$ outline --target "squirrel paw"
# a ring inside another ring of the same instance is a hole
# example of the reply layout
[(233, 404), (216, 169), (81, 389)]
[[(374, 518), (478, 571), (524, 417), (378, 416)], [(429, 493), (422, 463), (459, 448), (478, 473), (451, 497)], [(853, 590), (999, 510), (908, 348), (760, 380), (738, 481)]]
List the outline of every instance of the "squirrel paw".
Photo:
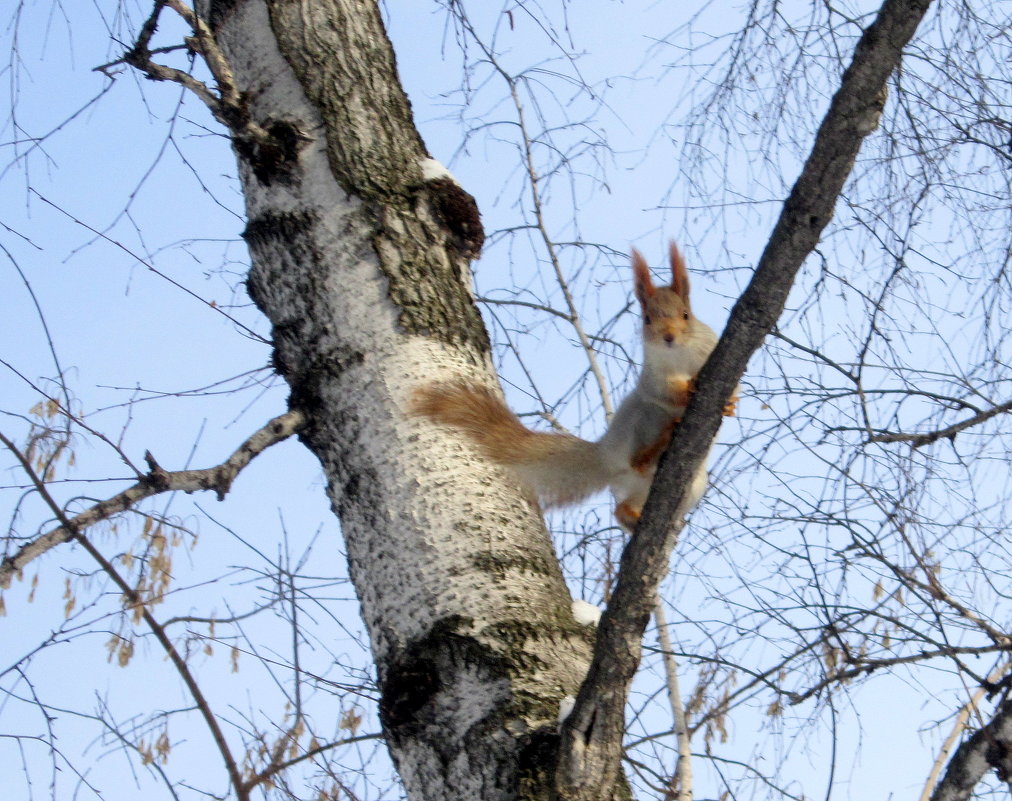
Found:
[(736, 392), (727, 402), (723, 408), (723, 416), (727, 416), (732, 417), (736, 415), (736, 410), (739, 398)]
[(695, 388), (694, 380), (674, 379), (669, 381), (668, 386), (668, 392), (669, 400), (675, 407), (687, 407)]
[(695, 392), (697, 388), (695, 378), (686, 379), (678, 378), (670, 378), (667, 385), (668, 399), (671, 404), (677, 407), (683, 407), (687, 406), (692, 396)]
[(626, 501), (622, 501), (615, 507), (615, 516), (622, 527), (631, 532), (635, 527), (641, 515), (641, 508), (635, 508)]

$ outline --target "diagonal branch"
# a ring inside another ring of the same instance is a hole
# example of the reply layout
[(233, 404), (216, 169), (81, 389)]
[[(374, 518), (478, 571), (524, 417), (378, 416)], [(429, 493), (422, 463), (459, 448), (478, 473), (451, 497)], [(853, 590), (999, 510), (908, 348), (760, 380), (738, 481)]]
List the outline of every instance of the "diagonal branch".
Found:
[[(120, 590), (125, 608), (133, 610), (138, 621), (143, 620), (166, 654), (184, 683), (208, 729), (222, 759), (231, 784), (239, 801), (249, 801), (250, 797), (242, 781), (240, 770), (219, 723), (207, 699), (185, 659), (169, 637), (164, 627), (155, 619), (140, 593), (119, 572), (115, 567), (73, 523), (48, 491), (45, 481), (41, 478), (21, 452), (1, 433), (0, 440), (13, 452), (44, 501), (50, 508), (67, 534), (85, 550)], [(149, 456), (153, 473), (158, 469)]]
[(676, 738), (678, 755), (674, 771), (665, 798), (674, 801), (692, 801), (693, 793), (693, 785), (691, 739), (692, 733), (688, 725), (685, 704), (681, 694), (678, 676), (678, 664), (675, 658), (662, 602), (658, 599), (655, 604), (654, 615), (658, 633), (673, 721), (673, 730)]
[[(72, 539), (86, 528), (130, 508), (143, 499), (165, 492), (178, 491), (189, 493), (213, 489), (219, 500), (224, 498), (238, 474), (258, 455), (271, 446), (288, 438), (304, 425), (305, 418), (301, 411), (293, 410), (273, 419), (247, 439), (225, 462), (210, 468), (169, 472), (163, 469), (149, 456), (150, 471), (140, 481), (117, 495), (99, 502), (73, 517), (64, 518), (57, 527), (22, 546), (14, 555), (4, 557), (0, 563), (0, 588), (9, 586), (11, 579), (28, 563), (53, 548)], [(20, 459), (21, 454), (17, 446), (1, 433), (0, 441)]]
[[(980, 717), (979, 706), (987, 690), (982, 687), (975, 691), (971, 698), (957, 713), (951, 732), (943, 743), (921, 795), (919, 801), (928, 801), (937, 787), (941, 771), (952, 748), (968, 728), (971, 714)], [(988, 681), (993, 684), (1001, 680), (1012, 668), (1012, 662), (1006, 659), (999, 664), (988, 677)]]
[(875, 21), (864, 32), (818, 132), (810, 155), (786, 202), (750, 284), (735, 305), (722, 338), (699, 376), (697, 391), (662, 460), (641, 521), (624, 552), (615, 592), (599, 626), (592, 665), (563, 728), (556, 787), (565, 801), (605, 801), (611, 797), (619, 769), (627, 694), (640, 660), (642, 640), (659, 584), (668, 569), (669, 558), (684, 522), (686, 490), (718, 431), (724, 404), (732, 394), (751, 357), (778, 320), (800, 266), (815, 247), (842, 190), (864, 137), (875, 128), (885, 102), (886, 82), (900, 60), (902, 51), (930, 6), (930, 0), (885, 0)]
[(541, 177), (535, 165), (534, 152), (534, 140), (529, 129), (525, 109), (518, 85), (518, 78), (499, 64), (495, 53), (478, 34), (463, 8), (459, 7), (453, 9), (460, 23), (479, 47), (490, 64), (508, 86), (516, 115), (516, 121), (520, 134), (523, 162), (527, 175), (535, 223), (531, 227), (538, 232), (546, 249), (558, 285), (565, 301), (568, 315), (551, 310), (546, 310), (561, 317), (570, 323), (587, 357), (589, 369), (595, 380), (601, 397), (606, 419), (610, 419), (614, 411), (610, 392), (590, 337), (586, 332), (575, 302), (568, 280), (563, 273), (559, 260), (558, 247), (549, 233), (544, 211)]
[[(954, 659), (961, 655), (970, 655), (978, 657), (986, 654), (1007, 652), (1010, 647), (1006, 644), (996, 644), (981, 647), (963, 646), (947, 646), (921, 650), (914, 654), (878, 659), (862, 659), (855, 666), (833, 670), (822, 679), (803, 691), (786, 693), (788, 702), (792, 705), (800, 704), (812, 697), (820, 694), (822, 690), (834, 684), (842, 684), (883, 669), (905, 664), (920, 663), (945, 657)], [(989, 690), (985, 685), (984, 690)]]
[[(248, 791), (267, 783), (274, 777), (302, 762), (313, 759), (323, 753), (349, 744), (380, 740), (383, 736), (377, 732), (373, 734), (357, 735), (333, 741), (310, 748), (288, 760), (273, 760), (270, 765), (246, 779), (243, 787)], [(286, 745), (288, 741), (282, 740)]]

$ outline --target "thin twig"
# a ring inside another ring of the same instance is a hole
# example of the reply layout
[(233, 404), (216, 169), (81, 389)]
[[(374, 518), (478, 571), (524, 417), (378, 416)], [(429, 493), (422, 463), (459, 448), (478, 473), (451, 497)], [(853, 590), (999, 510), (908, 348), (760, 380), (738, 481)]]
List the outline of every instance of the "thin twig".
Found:
[(216, 717), (189, 667), (172, 642), (167, 633), (150, 612), (139, 592), (128, 583), (115, 567), (81, 532), (49, 493), (44, 481), (35, 472), (31, 464), (14, 444), (0, 433), (0, 441), (12, 451), (44, 500), (61, 523), (61, 528), (89, 554), (119, 589), (125, 602), (124, 607), (135, 611), (148, 627), (163, 649), (184, 682), (212, 737), (222, 758), (231, 783), (239, 801), (245, 801), (250, 797), (243, 785), (238, 766)]
[(602, 401), (606, 419), (610, 420), (614, 410), (607, 381), (597, 359), (596, 352), (583, 326), (581, 318), (567, 280), (562, 270), (555, 245), (548, 231), (544, 217), (539, 182), (539, 176), (535, 165), (531, 141), (526, 122), (524, 107), (518, 91), (515, 79), (502, 73), (507, 81), (516, 110), (518, 123), (523, 141), (525, 164), (528, 176), (537, 227), (549, 256), (557, 282), (562, 292), (569, 314), (569, 320), (586, 354), (591, 372), (595, 378)]
[(120, 242), (99, 231), (67, 211), (35, 190), (30, 188), (31, 192), (43, 202), (50, 206), (77, 224), (124, 252), (153, 273), (220, 314), (250, 335), (251, 339), (270, 345), (270, 341), (235, 318), (216, 304), (206, 300), (195, 292), (156, 268), (147, 260), (132, 251)]

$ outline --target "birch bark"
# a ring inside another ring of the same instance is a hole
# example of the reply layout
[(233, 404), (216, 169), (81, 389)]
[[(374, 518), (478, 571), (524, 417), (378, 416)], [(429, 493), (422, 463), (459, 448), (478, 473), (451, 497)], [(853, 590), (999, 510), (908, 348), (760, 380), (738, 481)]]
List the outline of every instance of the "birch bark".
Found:
[(412, 388), (440, 377), (493, 381), (488, 342), (464, 277), (479, 237), (469, 196), (447, 182), (425, 182), (418, 162), (428, 155), (411, 119), (376, 3), (351, 0), (232, 0), (199, 5), (229, 63), (253, 121), (275, 137), (275, 149), (235, 140), (249, 219), (245, 234), (253, 261), (247, 284), (252, 298), (272, 322), (276, 367), (291, 385), (291, 405), (307, 416), (301, 438), (323, 465), (334, 510), (341, 519), (350, 568), (371, 640), (382, 695), (381, 716), (389, 746), (409, 796), (416, 799), (545, 798), (551, 793), (558, 701), (577, 690), (589, 660), (588, 633), (571, 618), (570, 598), (536, 504), (453, 435), (408, 416)]

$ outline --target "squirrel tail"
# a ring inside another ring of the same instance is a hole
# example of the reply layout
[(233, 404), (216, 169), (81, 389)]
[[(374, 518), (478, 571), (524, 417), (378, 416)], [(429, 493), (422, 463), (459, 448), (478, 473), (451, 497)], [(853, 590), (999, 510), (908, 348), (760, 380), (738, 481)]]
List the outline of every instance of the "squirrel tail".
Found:
[(607, 486), (608, 476), (600, 455), (598, 445), (568, 434), (537, 432), (527, 429), (491, 389), (478, 385), (455, 383), (451, 384), (431, 384), (415, 390), (412, 411), (433, 421), (459, 430), (472, 440), (490, 460), (513, 470), (519, 478), (536, 492), (543, 503), (549, 506), (574, 503)]

